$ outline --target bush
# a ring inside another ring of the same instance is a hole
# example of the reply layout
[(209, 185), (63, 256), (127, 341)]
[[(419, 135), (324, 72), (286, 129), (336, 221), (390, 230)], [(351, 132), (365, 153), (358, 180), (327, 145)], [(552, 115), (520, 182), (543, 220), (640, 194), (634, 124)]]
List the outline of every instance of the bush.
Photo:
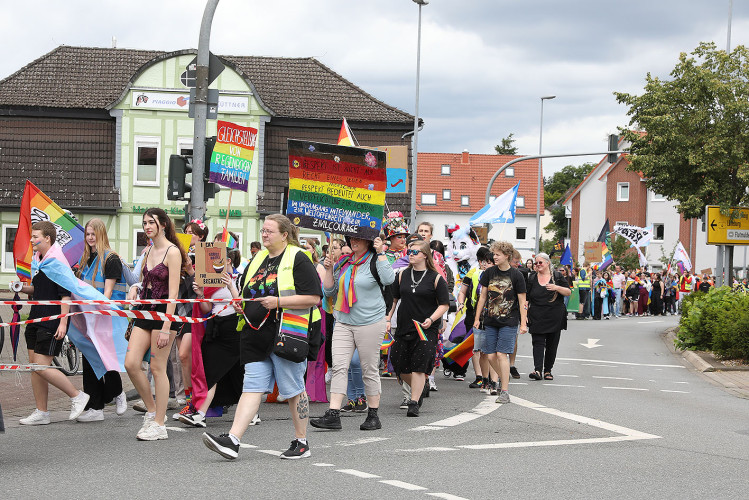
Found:
[(713, 351), (717, 354), (724, 357), (749, 359), (749, 295), (735, 292), (728, 286), (717, 288), (711, 288), (708, 293), (695, 292), (686, 297), (682, 304), (682, 314), (679, 331), (674, 344), (681, 349)]

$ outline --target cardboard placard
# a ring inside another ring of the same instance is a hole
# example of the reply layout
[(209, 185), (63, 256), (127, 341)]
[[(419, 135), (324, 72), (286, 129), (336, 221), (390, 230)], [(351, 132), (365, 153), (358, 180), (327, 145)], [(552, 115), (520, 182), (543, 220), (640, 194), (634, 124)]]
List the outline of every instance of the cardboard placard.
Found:
[(700, 271), (700, 275), (706, 275), (704, 274), (711, 276), (712, 274), (712, 268), (707, 268)]
[(228, 261), (227, 257), (226, 242), (199, 242), (195, 248), (195, 281), (199, 286), (206, 287), (223, 287), (225, 286), (221, 280), (221, 276), (224, 271), (228, 271)]
[(590, 263), (599, 262), (603, 261), (602, 248), (602, 242), (584, 242), (584, 260)]
[(480, 226), (474, 226), (473, 229), (477, 235), (481, 244), (486, 244), (488, 241), (488, 228), (485, 224)]

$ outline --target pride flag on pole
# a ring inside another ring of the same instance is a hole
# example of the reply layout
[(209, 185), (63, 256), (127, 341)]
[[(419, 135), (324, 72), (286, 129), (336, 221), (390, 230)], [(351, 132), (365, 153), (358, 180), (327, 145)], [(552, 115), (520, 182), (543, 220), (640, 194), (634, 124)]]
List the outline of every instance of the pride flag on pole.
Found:
[(227, 249), (236, 249), (238, 246), (238, 242), (224, 226), (221, 241), (227, 244)]
[(84, 250), (85, 240), (84, 230), (72, 216), (63, 210), (28, 179), (25, 186), (21, 204), (18, 226), (14, 243), (13, 252), (16, 268), (16, 273), (21, 280), (31, 281), (32, 248), (30, 243), (31, 227), (34, 223), (41, 221), (49, 221), (55, 225), (57, 232), (56, 241), (60, 246), (67, 261), (71, 263), (78, 263)]
[(346, 120), (344, 116), (337, 144), (344, 146), (358, 146)]

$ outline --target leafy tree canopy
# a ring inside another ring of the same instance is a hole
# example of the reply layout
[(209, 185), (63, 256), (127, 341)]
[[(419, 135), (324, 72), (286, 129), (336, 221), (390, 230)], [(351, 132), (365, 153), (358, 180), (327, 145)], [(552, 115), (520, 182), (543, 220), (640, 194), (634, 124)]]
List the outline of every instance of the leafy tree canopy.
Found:
[(702, 43), (689, 55), (682, 53), (668, 81), (647, 75), (643, 94), (639, 96), (625, 93), (615, 93), (617, 101), (628, 106), (631, 130), (622, 131), (623, 137), (631, 142), (628, 170), (642, 172), (647, 181), (648, 188), (678, 202), (677, 210), (688, 219), (703, 215), (706, 205), (719, 205), (724, 209), (746, 202), (745, 188), (749, 180), (749, 49), (739, 45), (729, 54), (716, 48), (715, 43)]
[(495, 150), (497, 154), (504, 155), (517, 155), (517, 147), (512, 144), (516, 141), (513, 138), (514, 133), (510, 133), (509, 135), (501, 140), (501, 144), (495, 146)]
[(549, 207), (558, 200), (571, 188), (575, 187), (595, 168), (596, 164), (592, 163), (585, 163), (579, 166), (567, 165), (549, 177), (544, 178), (544, 201), (546, 206)]

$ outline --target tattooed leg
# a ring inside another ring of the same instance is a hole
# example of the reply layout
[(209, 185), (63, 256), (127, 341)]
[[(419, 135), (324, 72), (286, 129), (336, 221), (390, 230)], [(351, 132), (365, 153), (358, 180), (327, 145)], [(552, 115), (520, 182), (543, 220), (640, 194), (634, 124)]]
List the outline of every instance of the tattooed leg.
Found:
[(301, 439), (306, 438), (306, 432), (309, 414), (309, 399), (306, 392), (302, 392), (302, 393), (288, 400), (289, 408), (291, 413), (295, 431), (295, 435), (297, 439)]
[(304, 419), (308, 418), (309, 412), (309, 402), (308, 397), (306, 392), (303, 392), (300, 396), (297, 405), (297, 412), (299, 419)]

